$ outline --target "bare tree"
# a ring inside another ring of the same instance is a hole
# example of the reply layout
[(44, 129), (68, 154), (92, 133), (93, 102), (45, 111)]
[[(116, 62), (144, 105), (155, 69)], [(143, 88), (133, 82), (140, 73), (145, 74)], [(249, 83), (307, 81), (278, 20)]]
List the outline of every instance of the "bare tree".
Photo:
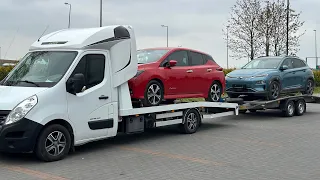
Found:
[(232, 8), (231, 18), (228, 22), (229, 43), (229, 47), (233, 54), (232, 56), (240, 59), (241, 58), (249, 57), (252, 59), (257, 56), (260, 52), (261, 48), (259, 37), (259, 33), (256, 28), (259, 21), (259, 15), (261, 12), (261, 4), (260, 0), (237, 0), (236, 4)]
[[(267, 0), (263, 2), (262, 0), (238, 0), (231, 10), (231, 17), (228, 22), (229, 30), (229, 47), (235, 57), (239, 58), (248, 57), (252, 58), (263, 55), (268, 56), (271, 54), (278, 56), (286, 53), (286, 35), (287, 31), (286, 26), (286, 17), (287, 9), (285, 0)], [(299, 31), (304, 23), (300, 21), (300, 13), (296, 13), (294, 10), (290, 9), (289, 24), (289, 50), (290, 54), (295, 54), (299, 49), (299, 42), (300, 38), (304, 33)]]

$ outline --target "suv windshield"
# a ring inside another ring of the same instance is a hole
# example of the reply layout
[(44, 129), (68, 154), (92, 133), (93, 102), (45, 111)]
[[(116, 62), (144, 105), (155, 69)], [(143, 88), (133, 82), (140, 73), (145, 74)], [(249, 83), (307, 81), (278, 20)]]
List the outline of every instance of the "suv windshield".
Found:
[(169, 51), (169, 50), (149, 49), (147, 50), (138, 50), (137, 52), (138, 64), (143, 64), (150, 63), (154, 62), (158, 60)]
[(244, 66), (242, 69), (274, 69), (278, 68), (279, 64), (281, 63), (282, 59), (278, 58), (264, 58), (262, 59), (257, 59), (253, 60)]
[(1, 83), (1, 85), (10, 86), (16, 86), (47, 87), (51, 87), (55, 85), (64, 75), (75, 58), (79, 52), (73, 51), (37, 51), (35, 52), (29, 52), (20, 62), (9, 74)]

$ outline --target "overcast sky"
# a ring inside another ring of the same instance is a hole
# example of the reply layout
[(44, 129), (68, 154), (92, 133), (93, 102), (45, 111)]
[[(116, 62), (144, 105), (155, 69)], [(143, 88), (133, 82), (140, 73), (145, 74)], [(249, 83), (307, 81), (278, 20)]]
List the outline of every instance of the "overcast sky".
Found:
[[(222, 30), (229, 16), (230, 8), (237, 0), (103, 0), (103, 25), (124, 24), (132, 25), (135, 29), (138, 48), (166, 46), (166, 29), (161, 27), (161, 23), (169, 26), (169, 46), (181, 46), (200, 50), (211, 54), (221, 66), (226, 67), (226, 44), (223, 38)], [(64, 28), (68, 27), (68, 17), (69, 7), (63, 3), (67, 2), (72, 4), (71, 21), (71, 28), (90, 27), (95, 27), (99, 26), (99, 0), (1, 0), (0, 7), (0, 37), (1, 57), (8, 59), (19, 59), (27, 52), (29, 47), (42, 33), (48, 24), (50, 26), (45, 34)], [(314, 29), (319, 28), (318, 33), (320, 38), (320, 16), (317, 15), (320, 7), (320, 0), (291, 0), (292, 7), (298, 11), (302, 11), (301, 20), (305, 20), (305, 24), (302, 30), (306, 30), (306, 34), (302, 38), (300, 43), (301, 45), (298, 55), (303, 58), (310, 56), (315, 56), (314, 37)], [(229, 65), (238, 67), (244, 65), (247, 60), (239, 61), (229, 58)], [(312, 59), (309, 65), (314, 66), (316, 61)]]

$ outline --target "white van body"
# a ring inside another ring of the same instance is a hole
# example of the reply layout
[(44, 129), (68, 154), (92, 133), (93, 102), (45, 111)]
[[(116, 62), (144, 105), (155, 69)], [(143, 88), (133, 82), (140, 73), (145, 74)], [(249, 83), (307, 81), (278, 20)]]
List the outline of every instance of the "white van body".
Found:
[[(232, 112), (224, 112), (216, 117), (238, 114), (238, 104), (206, 102), (167, 105), (158, 107), (133, 108), (132, 105), (127, 81), (136, 75), (137, 69), (136, 43), (133, 28), (127, 25), (116, 25), (96, 28), (78, 29), (70, 29), (54, 32), (44, 36), (32, 44), (30, 51), (7, 76), (1, 83), (0, 90), (0, 150), (7, 152), (36, 152), (41, 159), (48, 161), (58, 160), (63, 158), (68, 153), (66, 149), (92, 141), (116, 136), (119, 129), (118, 125), (127, 117), (138, 117), (138, 114), (150, 114), (159, 112), (163, 114), (155, 117), (160, 118), (179, 117), (190, 108), (201, 107), (209, 107), (232, 108)], [(78, 70), (76, 67), (83, 70), (84, 80), (91, 87), (81, 86), (82, 90), (71, 94), (76, 88), (75, 82), (81, 80), (73, 78), (72, 85), (68, 86), (69, 80), (75, 76), (74, 72)], [(183, 119), (179, 118), (165, 122), (157, 122), (156, 126), (184, 123)], [(52, 148), (53, 153), (58, 153), (56, 157), (45, 154), (44, 148)], [(100, 77), (100, 81), (96, 79), (90, 80), (97, 69), (104, 69), (95, 77)], [(140, 116), (139, 128), (144, 127), (144, 117)], [(52, 146), (44, 147), (40, 146), (52, 140)], [(62, 132), (55, 138), (50, 139), (54, 132)], [(127, 131), (135, 131), (133, 127), (126, 127)], [(68, 130), (68, 134), (64, 134), (62, 127)], [(65, 137), (64, 142), (57, 139)], [(60, 125), (50, 129), (51, 125)], [(59, 148), (63, 149), (59, 155)]]

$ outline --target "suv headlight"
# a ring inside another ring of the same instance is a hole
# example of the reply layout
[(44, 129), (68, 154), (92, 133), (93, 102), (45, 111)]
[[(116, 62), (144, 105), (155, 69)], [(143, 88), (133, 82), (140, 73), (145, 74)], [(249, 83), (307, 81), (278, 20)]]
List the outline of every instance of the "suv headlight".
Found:
[(5, 124), (6, 125), (14, 123), (20, 120), (25, 117), (30, 110), (38, 103), (38, 99), (36, 95), (34, 95), (26, 99), (17, 105), (9, 114), (6, 119)]

